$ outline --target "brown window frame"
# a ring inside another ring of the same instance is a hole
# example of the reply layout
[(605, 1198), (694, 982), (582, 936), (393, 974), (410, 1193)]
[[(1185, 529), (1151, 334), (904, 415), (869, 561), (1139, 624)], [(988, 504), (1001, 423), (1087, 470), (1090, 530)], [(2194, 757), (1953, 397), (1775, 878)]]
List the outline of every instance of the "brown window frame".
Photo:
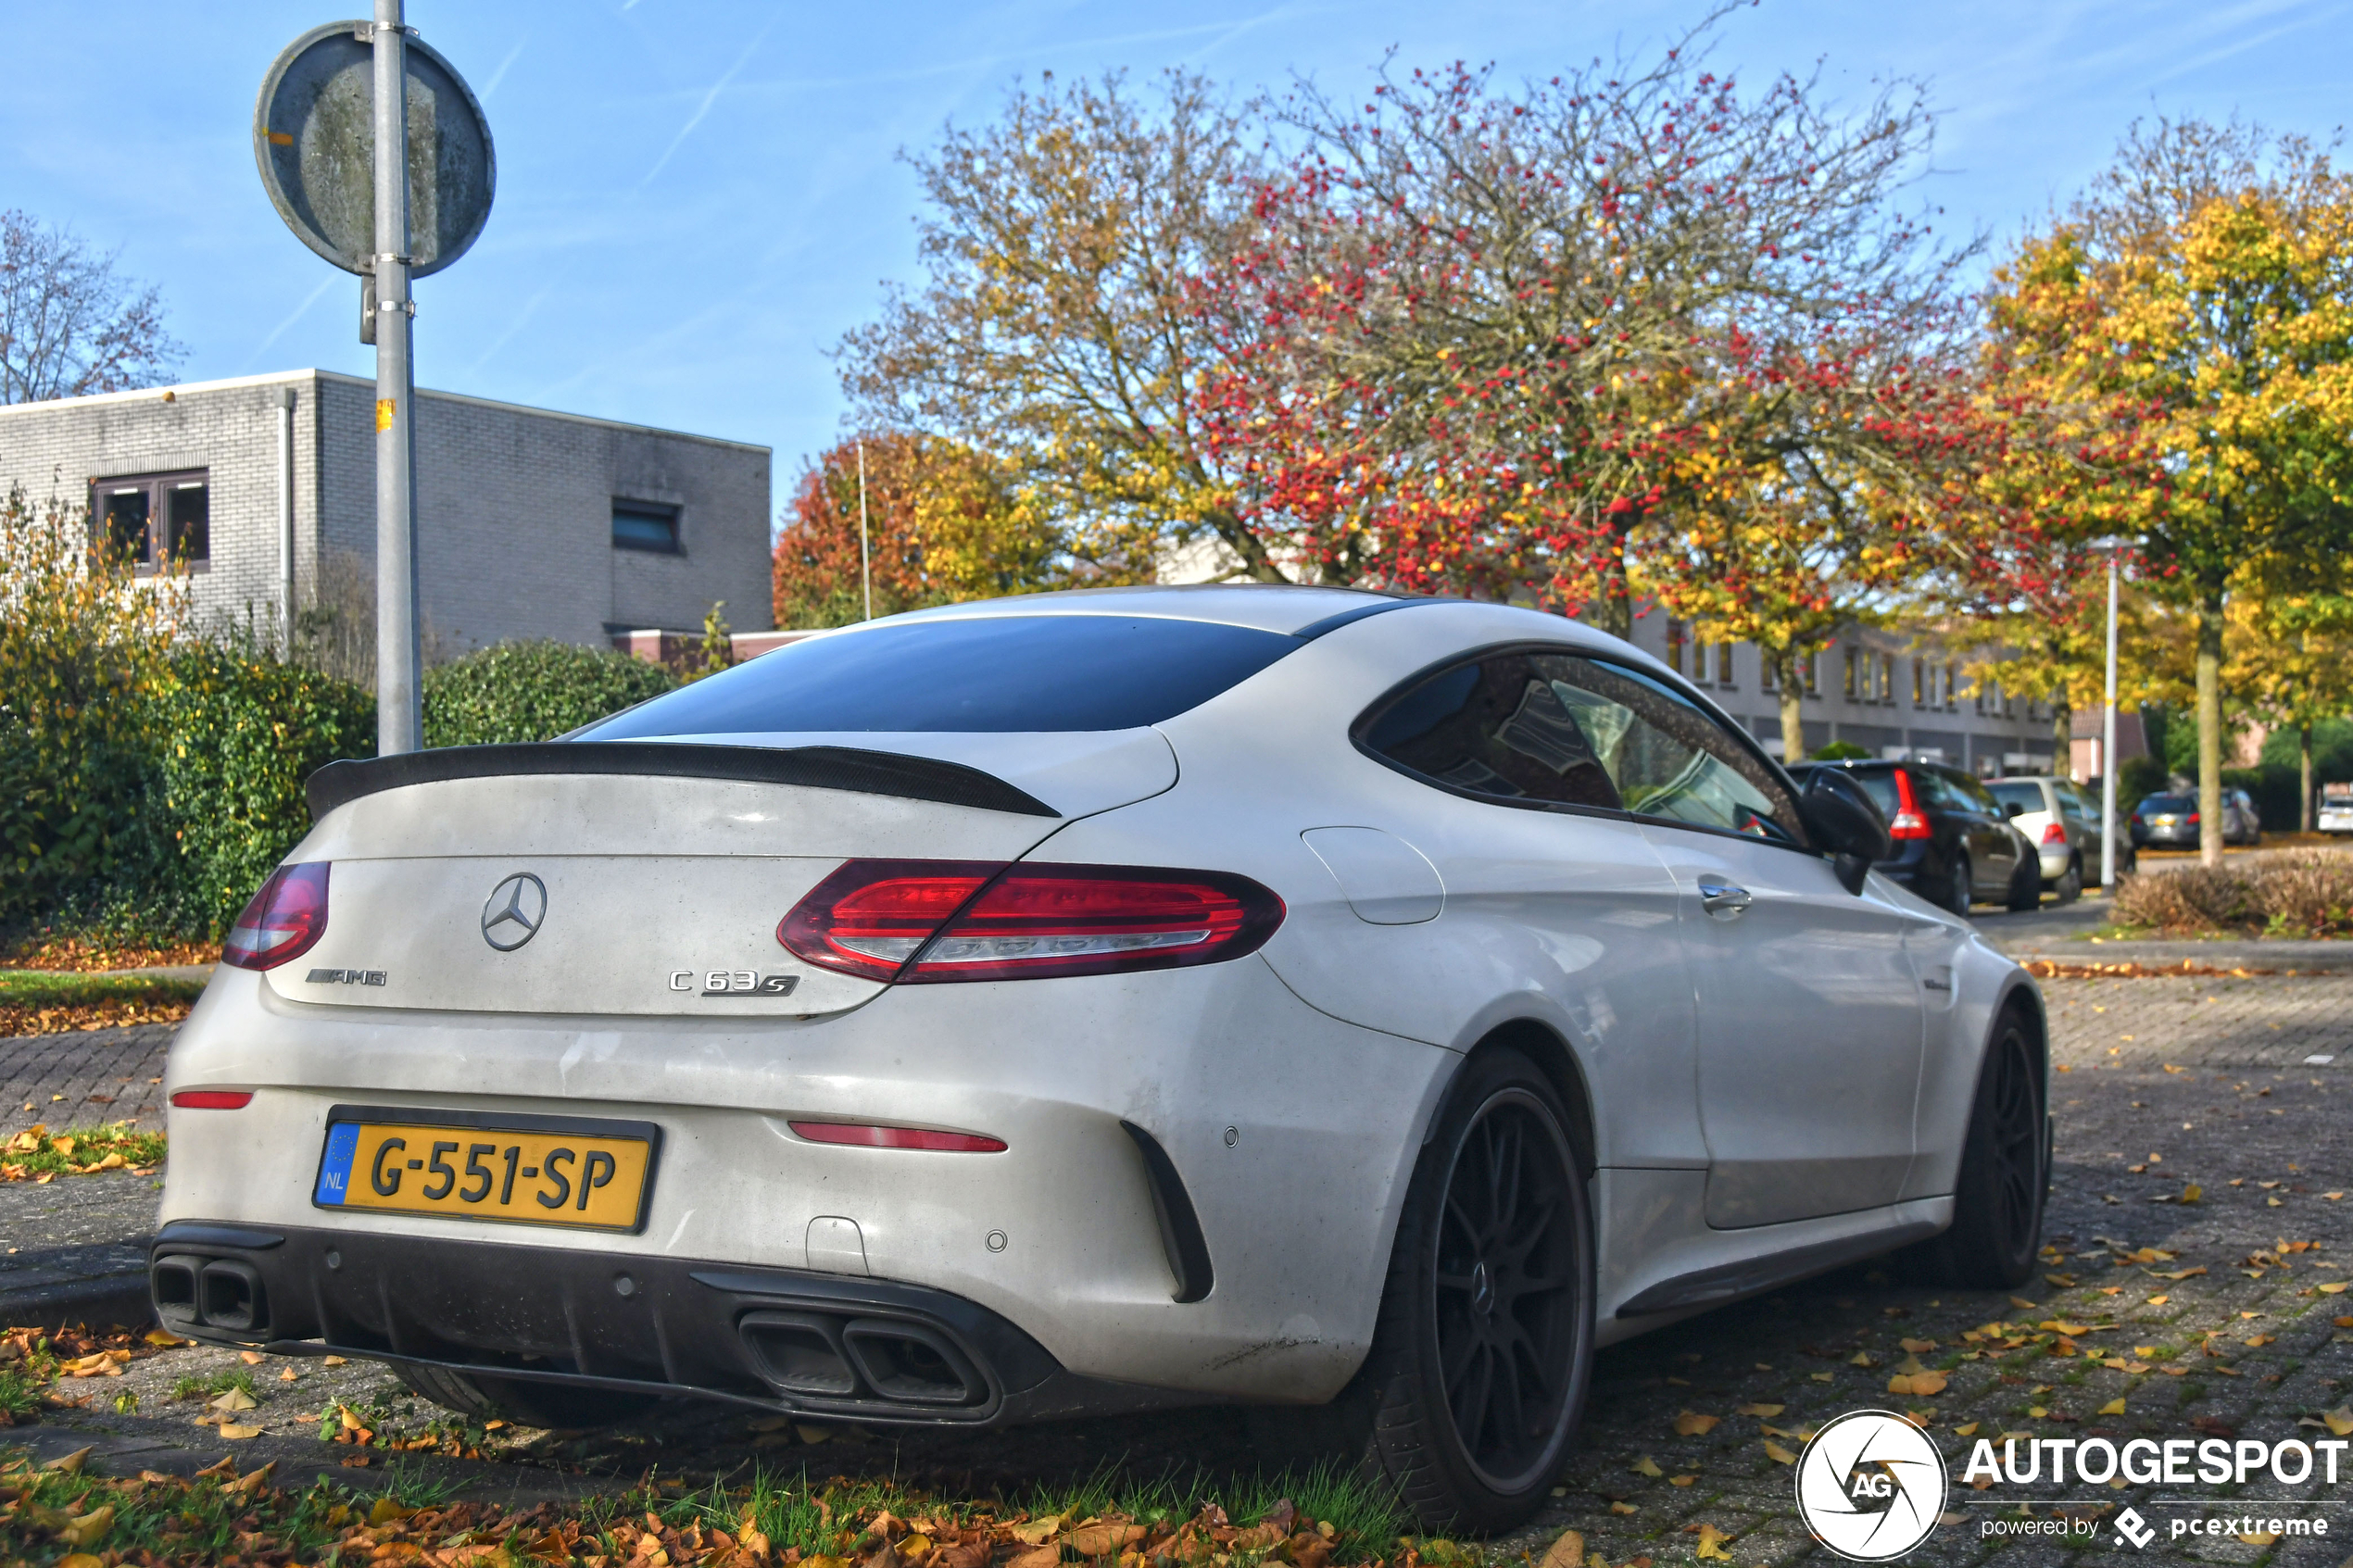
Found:
[(147, 512), (137, 552), (132, 557), (135, 575), (154, 575), (177, 555), (182, 540), (170, 536), (178, 532), (171, 520), (170, 495), (191, 488), (204, 491), (205, 511), (199, 551), (190, 553), (181, 563), (190, 573), (210, 571), (211, 489), (208, 467), (94, 478), (89, 483), (89, 513), (93, 549), (107, 549), (113, 543), (106, 524), (107, 498), (126, 492), (144, 491), (147, 498)]

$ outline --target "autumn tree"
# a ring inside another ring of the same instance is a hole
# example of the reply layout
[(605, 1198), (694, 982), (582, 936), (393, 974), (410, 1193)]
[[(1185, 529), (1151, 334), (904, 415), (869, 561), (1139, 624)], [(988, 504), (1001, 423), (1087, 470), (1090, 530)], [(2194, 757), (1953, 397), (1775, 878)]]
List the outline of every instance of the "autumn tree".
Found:
[(1906, 556), (1892, 539), (1940, 488), (1955, 399), (1942, 378), (1958, 326), (1953, 280), (1968, 247), (1944, 247), (1895, 202), (1926, 151), (1930, 119), (1918, 90), (1901, 83), (1849, 114), (1826, 107), (1817, 83), (1785, 77), (1753, 94), (1706, 67), (1706, 23), (1660, 55), (1506, 89), (1480, 71), (1384, 73), (1365, 101), (1342, 101), (1303, 86), (1277, 111), (1303, 150), (1258, 191), (1242, 246), (1202, 285), (1220, 348), (1202, 397), (1213, 446), (1237, 472), (1240, 510), (1274, 548), (1331, 579), (1532, 597), (1624, 634), (1645, 596), (1764, 646), (1788, 671), (1834, 629), (1884, 599)]
[(912, 160), (930, 205), (917, 225), (924, 283), (888, 295), (880, 320), (848, 335), (838, 350), (845, 388), (867, 427), (951, 440), (1001, 460), (1027, 506), (1062, 536), (1079, 577), (1100, 584), (1151, 580), (1161, 555), (1209, 536), (1231, 553), (1242, 576), (1283, 580), (1262, 541), (1236, 515), (1227, 477), (1202, 440), (1192, 399), (1212, 345), (1191, 306), (1189, 279), (1229, 250), (1253, 158), (1243, 121), (1201, 78), (1172, 71), (1151, 94), (1134, 93), (1119, 74), (1067, 85), (1047, 75), (1036, 88), (1014, 91), (998, 119), (978, 130), (950, 128), (936, 148)]
[[(882, 616), (932, 605), (1067, 585), (1068, 565), (1061, 534), (1019, 494), (1001, 466), (972, 449), (926, 435), (900, 433), (842, 442), (804, 468), (775, 547), (773, 565), (774, 615), (779, 627), (824, 627), (853, 623), (866, 615), (864, 566), (871, 565), (874, 613)], [(862, 445), (864, 467), (866, 551), (862, 562), (860, 495)]]
[(2153, 583), (2179, 599), (2193, 623), (2203, 859), (2219, 865), (2227, 602), (2234, 589), (2260, 581), (2270, 592), (2330, 587), (2353, 540), (2353, 188), (2322, 150), (2296, 137), (2271, 137), (2250, 125), (2161, 121), (2128, 134), (2112, 167), (2068, 219), (2081, 237), (2082, 325), (2071, 346), (2079, 379), (2090, 392), (2136, 400), (2148, 409), (2144, 429), (2163, 475), (2125, 521), (2142, 539)]
[(99, 254), (69, 230), (41, 223), (21, 210), (0, 211), (0, 405), (112, 392), (151, 385), (164, 375), (182, 352), (165, 329), (159, 294), (117, 275), (113, 257)]
[(2226, 611), (2231, 624), (2226, 641), (2225, 687), (2259, 717), (2296, 735), (2300, 770), (2299, 831), (2311, 832), (2314, 826), (2314, 729), (2322, 722), (2353, 713), (2353, 597), (2334, 594), (2241, 592)]

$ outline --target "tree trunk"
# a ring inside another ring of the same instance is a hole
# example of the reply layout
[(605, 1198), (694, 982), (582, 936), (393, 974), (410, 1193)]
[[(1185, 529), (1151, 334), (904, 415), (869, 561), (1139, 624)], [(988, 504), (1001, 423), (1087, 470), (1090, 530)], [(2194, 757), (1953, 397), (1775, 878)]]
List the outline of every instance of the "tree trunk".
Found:
[(2201, 595), (2196, 612), (2196, 679), (2201, 864), (2217, 868), (2222, 863), (2221, 703), (2221, 680), (2224, 622), (2222, 594), (2210, 590)]
[(2053, 723), (2054, 751), (2052, 770), (2053, 776), (2063, 779), (2072, 779), (2071, 729), (2072, 714), (2068, 698), (2063, 693), (2053, 699)]
[(2309, 723), (2299, 729), (2300, 803), (2300, 831), (2308, 834), (2315, 832), (2312, 728)]
[(1626, 540), (1622, 533), (1617, 537), (1610, 565), (1603, 572), (1600, 594), (1582, 614), (1588, 624), (1609, 634), (1630, 641), (1632, 637), (1633, 608), (1625, 556)]
[(1770, 649), (1760, 646), (1760, 654), (1769, 661), (1775, 674), (1785, 765), (1794, 764), (1806, 757), (1802, 722), (1802, 692), (1799, 657), (1793, 648)]

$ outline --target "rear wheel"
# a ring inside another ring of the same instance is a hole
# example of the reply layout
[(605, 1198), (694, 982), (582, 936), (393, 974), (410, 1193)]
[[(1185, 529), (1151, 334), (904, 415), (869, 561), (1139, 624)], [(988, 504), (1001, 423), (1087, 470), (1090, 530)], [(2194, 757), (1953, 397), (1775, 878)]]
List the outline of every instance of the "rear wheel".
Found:
[(2041, 871), (2039, 854), (2028, 846), (2021, 854), (2007, 891), (2007, 908), (2013, 912), (2030, 911), (2041, 908)]
[(1974, 900), (1972, 871), (1967, 852), (1956, 852), (1948, 874), (1948, 890), (1944, 907), (1957, 915), (1967, 919)]
[(1403, 1212), (1371, 1351), (1343, 1401), (1354, 1417), (1366, 1476), (1392, 1487), (1423, 1528), (1489, 1534), (1517, 1527), (1536, 1512), (1557, 1477), (1590, 1387), (1595, 1297), (1592, 1230), (1586, 1180), (1572, 1150), (1563, 1107), (1550, 1081), (1517, 1050), (1499, 1049), (1474, 1057), (1455, 1087), (1441, 1127), (1423, 1150)]
[(2071, 903), (2081, 897), (2084, 886), (2083, 869), (2080, 857), (2071, 857), (2066, 870), (2056, 885), (2057, 901), (2062, 905)]
[(1928, 1282), (1971, 1289), (2014, 1288), (2030, 1275), (2036, 1257), (2048, 1180), (2048, 1143), (2040, 1057), (2022, 1014), (2013, 1008), (2003, 1013), (1981, 1072), (1955, 1191), (1955, 1220), (1947, 1232), (1909, 1250), (1910, 1272)]
[(544, 1429), (571, 1430), (617, 1425), (644, 1414), (660, 1402), (650, 1398), (590, 1387), (542, 1383), (409, 1363), (394, 1363), (391, 1370), (409, 1389), (442, 1407), (476, 1419), (503, 1418), (522, 1425)]

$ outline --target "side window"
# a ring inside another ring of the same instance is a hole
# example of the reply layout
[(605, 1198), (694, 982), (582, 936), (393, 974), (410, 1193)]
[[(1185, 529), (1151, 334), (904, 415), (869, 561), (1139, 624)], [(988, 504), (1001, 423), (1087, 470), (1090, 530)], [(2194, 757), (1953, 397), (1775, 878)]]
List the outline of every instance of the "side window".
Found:
[(1510, 799), (1624, 809), (1639, 815), (1792, 843), (1802, 842), (1793, 801), (1780, 779), (1708, 715), (1664, 685), (1628, 669), (1567, 655), (1512, 653), (1435, 675), (1380, 712), (1362, 734), (1367, 747), (1419, 773), (1466, 790)]
[(1922, 786), (1929, 806), (1933, 809), (1967, 812), (1976, 808), (1962, 784), (1960, 776), (1937, 768), (1916, 768), (1911, 771), (1916, 784)]
[(2004, 816), (2000, 806), (1982, 784), (1971, 776), (1962, 773), (1953, 773), (1947, 775), (1966, 806), (1985, 814), (1998, 818)]
[(2061, 784), (2057, 787), (2064, 816), (2070, 821), (2080, 822), (2096, 815), (2096, 809), (2079, 788), (2071, 784)]
[(1366, 747), (1419, 774), (1472, 793), (1517, 801), (1618, 809), (1622, 800), (1597, 751), (1617, 738), (1615, 734), (1590, 735), (1534, 657), (1507, 653), (1450, 670), (1427, 680), (1382, 709), (1361, 733)]

